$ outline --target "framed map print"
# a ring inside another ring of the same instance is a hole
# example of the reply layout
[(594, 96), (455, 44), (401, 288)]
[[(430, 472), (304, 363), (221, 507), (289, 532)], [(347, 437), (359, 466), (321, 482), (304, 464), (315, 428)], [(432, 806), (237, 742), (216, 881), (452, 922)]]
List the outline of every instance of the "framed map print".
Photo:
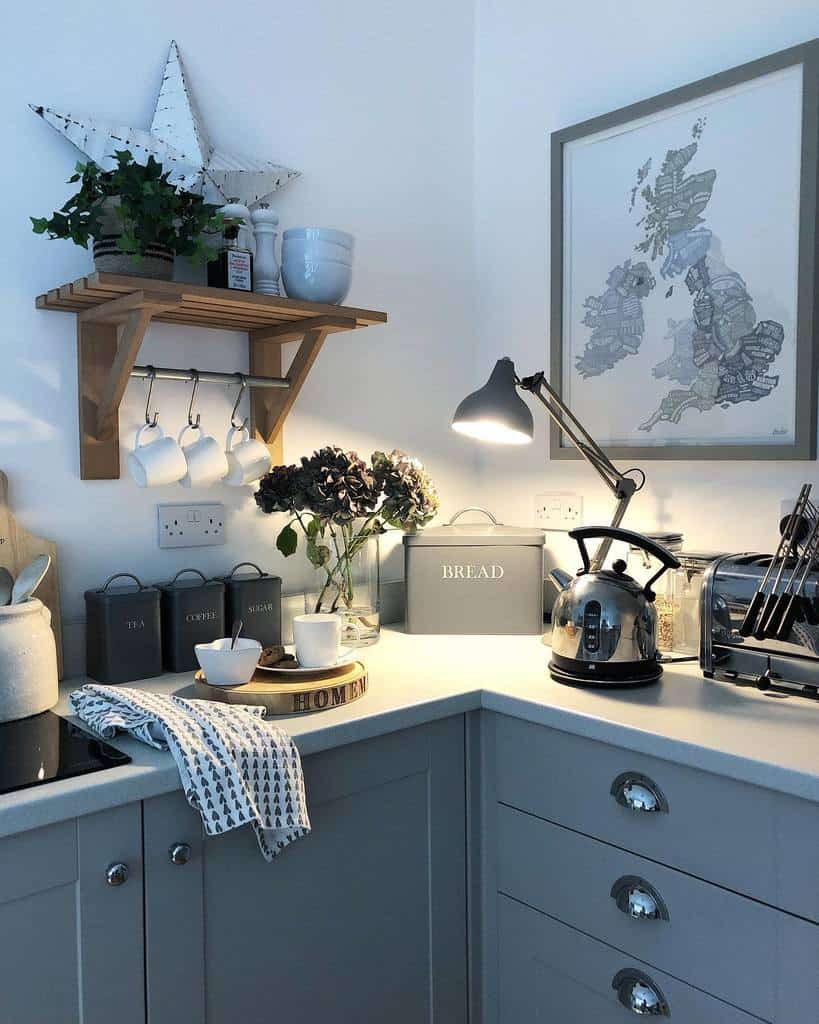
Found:
[[(551, 384), (609, 456), (672, 459), (814, 459), (816, 454), (817, 288), (817, 200), (819, 112), (819, 41), (814, 41), (552, 134), (552, 207)], [(551, 457), (577, 458), (575, 447), (552, 426)]]

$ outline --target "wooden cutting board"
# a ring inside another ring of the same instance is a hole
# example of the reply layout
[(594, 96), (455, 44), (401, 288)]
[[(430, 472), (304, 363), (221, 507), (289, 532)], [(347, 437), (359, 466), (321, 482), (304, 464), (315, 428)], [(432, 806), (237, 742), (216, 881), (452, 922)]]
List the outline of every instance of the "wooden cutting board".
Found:
[(209, 684), (201, 670), (195, 674), (196, 696), (227, 703), (263, 706), (272, 715), (292, 715), (324, 710), (344, 705), (364, 696), (368, 687), (368, 676), (363, 663), (354, 661), (340, 671), (312, 673), (289, 679), (282, 673), (274, 676), (258, 669), (249, 683), (234, 687), (222, 687)]
[(5, 474), (0, 470), (0, 566), (9, 570), (16, 579), (19, 573), (31, 560), (40, 555), (49, 555), (51, 559), (50, 569), (34, 595), (48, 607), (52, 616), (52, 626), (56, 640), (58, 672), (61, 679), (63, 673), (62, 628), (58, 579), (57, 548), (54, 542), (35, 536), (17, 523), (9, 505), (9, 484)]

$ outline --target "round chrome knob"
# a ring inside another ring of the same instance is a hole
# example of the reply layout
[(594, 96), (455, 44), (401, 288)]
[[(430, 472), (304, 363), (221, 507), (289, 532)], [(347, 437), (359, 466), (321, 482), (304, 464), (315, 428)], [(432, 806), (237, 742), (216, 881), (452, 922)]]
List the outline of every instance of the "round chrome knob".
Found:
[(186, 843), (173, 843), (169, 849), (169, 858), (172, 864), (177, 865), (182, 865), (187, 864), (190, 859), (192, 851), (190, 845)]
[(630, 1011), (636, 1015), (667, 1017), (671, 1016), (670, 1009), (661, 991), (649, 977), (641, 972), (633, 969), (625, 969), (618, 972), (612, 981), (612, 988), (616, 991), (619, 1002)]
[(611, 785), (610, 792), (618, 803), (636, 812), (643, 812), (652, 813), (669, 811), (668, 802), (659, 787), (649, 777), (637, 773), (627, 772), (618, 776)]
[(113, 887), (117, 887), (123, 885), (127, 880), (129, 876), (129, 871), (127, 865), (121, 862), (111, 863), (107, 868), (105, 876), (107, 884)]

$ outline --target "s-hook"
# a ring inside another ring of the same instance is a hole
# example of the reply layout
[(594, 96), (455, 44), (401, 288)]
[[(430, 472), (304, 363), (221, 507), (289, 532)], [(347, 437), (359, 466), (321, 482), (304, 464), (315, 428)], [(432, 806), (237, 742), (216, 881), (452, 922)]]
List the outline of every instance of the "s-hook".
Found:
[(146, 401), (145, 412), (145, 424), (150, 428), (156, 428), (158, 425), (158, 419), (159, 413), (155, 410), (151, 418), (150, 408), (153, 385), (156, 377), (156, 371), (153, 366), (149, 365), (146, 367), (149, 384)]
[(187, 413), (187, 421), (189, 427), (196, 430), (200, 429), (201, 415), (197, 412), (195, 422), (192, 414), (193, 406), (199, 383), (199, 372), (194, 368), (189, 371), (193, 381), (193, 385)]
[(247, 384), (245, 375), (237, 372), (236, 376), (240, 383), (240, 389), (235, 402), (231, 415), (231, 425), (235, 430), (242, 431), (246, 429), (248, 422), (248, 417), (244, 418), (241, 423), (236, 423), (236, 418), (239, 406), (246, 388)]

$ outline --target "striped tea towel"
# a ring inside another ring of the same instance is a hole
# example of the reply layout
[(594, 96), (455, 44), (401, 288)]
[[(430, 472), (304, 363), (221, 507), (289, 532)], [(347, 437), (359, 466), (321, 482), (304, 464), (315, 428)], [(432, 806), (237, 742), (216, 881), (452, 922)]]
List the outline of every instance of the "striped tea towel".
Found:
[(70, 694), (70, 702), (77, 715), (100, 735), (111, 740), (119, 729), (157, 749), (170, 751), (176, 763), (187, 800), (200, 813), (206, 834), (217, 835), (251, 822), (265, 859), (270, 861), (292, 841), (308, 834), (310, 830), (300, 755), (290, 735), (264, 719), (265, 709), (257, 706), (233, 705), (161, 695), (129, 688), (88, 684)]

